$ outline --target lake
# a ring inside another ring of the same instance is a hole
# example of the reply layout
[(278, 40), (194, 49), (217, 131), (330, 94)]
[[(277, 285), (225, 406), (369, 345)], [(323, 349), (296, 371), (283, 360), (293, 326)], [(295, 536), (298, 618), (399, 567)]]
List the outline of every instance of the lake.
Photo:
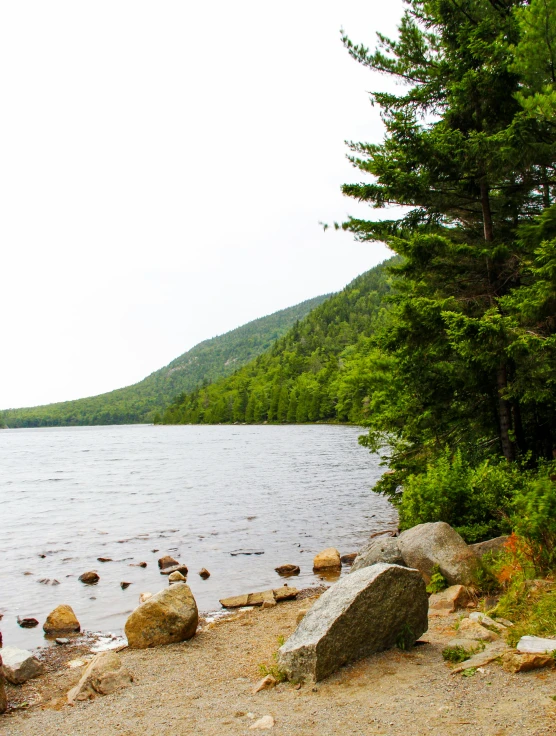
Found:
[[(41, 626), (50, 610), (63, 602), (72, 606), (84, 630), (121, 632), (127, 616), (137, 605), (140, 591), (156, 592), (167, 584), (167, 578), (160, 575), (156, 560), (167, 553), (189, 567), (188, 581), (201, 612), (217, 611), (221, 597), (280, 586), (283, 580), (273, 570), (278, 565), (292, 563), (301, 566), (301, 573), (287, 582), (300, 588), (323, 582), (312, 572), (312, 559), (318, 551), (333, 545), (343, 554), (355, 551), (372, 533), (397, 526), (397, 514), (386, 499), (369, 491), (382, 472), (378, 459), (357, 443), (361, 428), (341, 426), (165, 426), (131, 425), (119, 426), (0, 430), (0, 623), (4, 644), (31, 648), (44, 644)], [(97, 586), (87, 586), (78, 581), (79, 574), (95, 569), (101, 577)], [(37, 617), (40, 627), (21, 630), (15, 617)], [(205, 582), (196, 574), (203, 566), (212, 573)], [(56, 586), (38, 582), (46, 579), (60, 581)], [(255, 551), (263, 554), (231, 554), (240, 551)], [(111, 562), (99, 563), (97, 557), (113, 558)], [(132, 583), (122, 591), (120, 582)], [(146, 561), (147, 568), (132, 566)]]

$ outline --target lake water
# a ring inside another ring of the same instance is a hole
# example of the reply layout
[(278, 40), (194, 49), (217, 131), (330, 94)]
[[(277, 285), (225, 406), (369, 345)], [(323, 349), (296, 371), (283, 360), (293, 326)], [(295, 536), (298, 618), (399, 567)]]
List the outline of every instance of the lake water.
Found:
[[(220, 609), (219, 598), (282, 585), (282, 579), (273, 571), (278, 564), (292, 563), (301, 566), (301, 574), (287, 581), (299, 588), (322, 582), (312, 572), (312, 556), (322, 549), (334, 545), (342, 554), (355, 551), (372, 533), (396, 526), (396, 513), (389, 503), (369, 490), (381, 473), (377, 458), (357, 444), (359, 428), (336, 426), (130, 426), (0, 430), (0, 614), (4, 645), (33, 647), (44, 644), (41, 628), (47, 614), (60, 603), (71, 604), (84, 629), (121, 632), (127, 616), (137, 605), (140, 591), (158, 592), (168, 581), (158, 571), (157, 558), (169, 554), (189, 567), (188, 582), (202, 612)], [(78, 581), (80, 573), (95, 569), (101, 577), (97, 586), (87, 586)], [(34, 616), (41, 624), (35, 629), (20, 629), (16, 617)], [(259, 555), (231, 555), (238, 550), (259, 550)], [(197, 573), (204, 566), (212, 575), (204, 582)], [(59, 586), (38, 583), (42, 579), (58, 579)], [(149, 564), (144, 568), (130, 566), (143, 560)], [(99, 563), (97, 557), (113, 558), (113, 562)], [(125, 591), (119, 587), (122, 581), (132, 583)]]

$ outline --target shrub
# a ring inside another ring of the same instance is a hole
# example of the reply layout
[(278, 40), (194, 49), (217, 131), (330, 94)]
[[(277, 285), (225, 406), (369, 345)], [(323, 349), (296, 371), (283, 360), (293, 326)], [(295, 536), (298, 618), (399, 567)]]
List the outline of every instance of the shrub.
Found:
[(502, 462), (485, 460), (474, 468), (463, 457), (460, 451), (453, 453), (447, 449), (436, 460), (428, 464), (425, 472), (417, 475), (410, 475), (404, 485), (400, 508), (400, 525), (403, 530), (424, 522), (444, 521), (452, 525), (469, 544), (510, 532), (510, 516), (514, 494), (523, 483), (523, 476), (518, 465)]
[(426, 591), (431, 594), (435, 594), (440, 592), (446, 589), (448, 585), (446, 580), (442, 574), (438, 565), (434, 565), (432, 571), (431, 579), (429, 583), (426, 588)]
[(512, 525), (515, 530), (528, 544), (530, 557), (537, 574), (545, 574), (556, 566), (556, 484), (551, 477), (553, 468), (552, 464), (541, 469), (535, 477), (531, 477), (525, 485), (516, 495), (514, 502), (514, 513), (512, 519)]

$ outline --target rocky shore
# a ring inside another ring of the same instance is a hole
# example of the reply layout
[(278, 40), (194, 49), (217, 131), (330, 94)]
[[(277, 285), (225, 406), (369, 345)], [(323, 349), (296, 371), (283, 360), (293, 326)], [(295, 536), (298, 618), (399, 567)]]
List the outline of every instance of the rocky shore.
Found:
[[(102, 719), (102, 734), (213, 734), (271, 730), (282, 734), (392, 733), (460, 733), (463, 724), (468, 732), (493, 736), (554, 733), (556, 729), (556, 640), (523, 636), (514, 649), (505, 642), (512, 622), (487, 616), (487, 603), (478, 599), (472, 583), (482, 554), (500, 549), (504, 539), (469, 547), (449, 525), (440, 523), (419, 525), (398, 536), (376, 536), (356, 555), (351, 572), (327, 589), (299, 591), (290, 584), (221, 601), (233, 614), (214, 622), (201, 618), (186, 580), (187, 568), (175, 560), (161, 558), (160, 567), (167, 575), (167, 587), (154, 595), (148, 594), (126, 621), (127, 648), (93, 655), (72, 635), (80, 626), (69, 605), (53, 611), (43, 626), (52, 635), (66, 634), (50, 656), (29, 657), (5, 647), (8, 712), (0, 719), (0, 734), (93, 733), (95, 719)], [(338, 570), (342, 563), (339, 551), (329, 547), (313, 560), (315, 570)], [(448, 587), (438, 594), (428, 595), (425, 586), (440, 577)], [(295, 575), (294, 566), (284, 565), (281, 573)]]

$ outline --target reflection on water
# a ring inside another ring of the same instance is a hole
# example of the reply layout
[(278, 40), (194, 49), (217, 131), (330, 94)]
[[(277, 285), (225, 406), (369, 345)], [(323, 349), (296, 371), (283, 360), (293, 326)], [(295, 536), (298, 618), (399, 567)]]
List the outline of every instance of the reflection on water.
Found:
[[(168, 583), (156, 566), (159, 556), (170, 555), (189, 567), (188, 581), (202, 612), (219, 608), (218, 598), (282, 585), (274, 567), (285, 564), (299, 565), (302, 571), (289, 582), (299, 588), (322, 582), (323, 574), (313, 575), (312, 558), (318, 551), (334, 545), (343, 554), (352, 552), (374, 532), (396, 525), (396, 513), (385, 499), (368, 491), (381, 473), (377, 459), (357, 444), (358, 428), (325, 426), (134, 426), (126, 426), (7, 430), (0, 431), (0, 613), (4, 644), (35, 646), (43, 643), (42, 624), (47, 614), (59, 603), (71, 604), (85, 629), (121, 632), (126, 616), (136, 607), (140, 591), (156, 592)], [(90, 569), (101, 575), (97, 586), (84, 586), (77, 578)], [(15, 617), (37, 617), (41, 625), (35, 629), (20, 629)], [(205, 581), (197, 573), (204, 567), (212, 574)], [(120, 583), (132, 583), (124, 590)]]

